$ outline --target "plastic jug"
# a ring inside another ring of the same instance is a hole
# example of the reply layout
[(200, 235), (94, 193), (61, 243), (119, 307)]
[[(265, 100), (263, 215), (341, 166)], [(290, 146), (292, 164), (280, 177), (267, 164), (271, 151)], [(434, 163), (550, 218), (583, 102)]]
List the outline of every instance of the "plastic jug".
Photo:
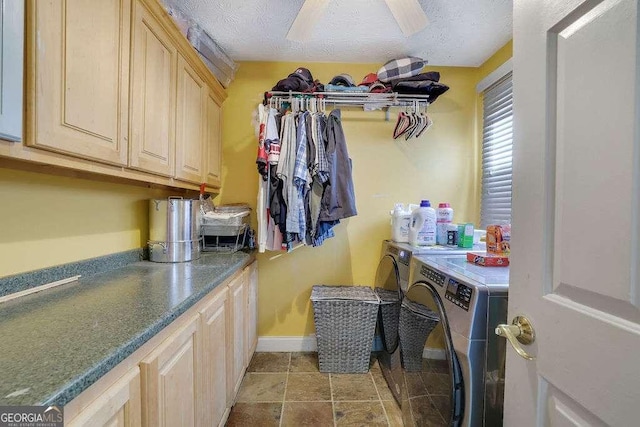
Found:
[(430, 246), (436, 244), (436, 211), (431, 206), (429, 200), (422, 200), (419, 208), (414, 210), (411, 215), (411, 223), (409, 229), (409, 243), (414, 246)]
[(393, 210), (390, 212), (391, 216), (392, 240), (399, 243), (409, 243), (409, 227), (411, 219), (411, 209), (409, 205), (406, 209), (403, 203), (396, 203)]

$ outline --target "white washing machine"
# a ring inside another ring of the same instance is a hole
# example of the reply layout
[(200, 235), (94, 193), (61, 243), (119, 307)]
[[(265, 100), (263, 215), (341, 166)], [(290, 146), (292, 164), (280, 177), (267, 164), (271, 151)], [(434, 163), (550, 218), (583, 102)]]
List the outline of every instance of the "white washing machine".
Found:
[[(465, 256), (415, 256), (411, 260), (408, 290), (404, 294), (401, 305), (398, 337), (401, 356), (400, 401), (405, 426), (501, 426), (502, 422), (506, 340), (500, 340), (493, 332), (497, 324), (506, 323), (509, 274), (509, 267), (482, 267), (467, 262)], [(424, 350), (435, 338), (440, 342), (446, 358), (433, 358), (430, 352)]]
[[(401, 243), (385, 240), (382, 244), (382, 256), (377, 269), (375, 281), (375, 286), (384, 301), (379, 312), (378, 323), (378, 331), (382, 340), (382, 348), (378, 357), (382, 371), (392, 393), (400, 404), (400, 399), (402, 372), (400, 364), (400, 354), (398, 336), (399, 306), (404, 294), (409, 286), (410, 266), (412, 258), (418, 255), (444, 256), (465, 254), (469, 251), (485, 251), (485, 244), (474, 245), (474, 249), (464, 249), (455, 247), (439, 246), (416, 247), (405, 243)], [(431, 355), (435, 357), (445, 358), (444, 351), (438, 351)]]

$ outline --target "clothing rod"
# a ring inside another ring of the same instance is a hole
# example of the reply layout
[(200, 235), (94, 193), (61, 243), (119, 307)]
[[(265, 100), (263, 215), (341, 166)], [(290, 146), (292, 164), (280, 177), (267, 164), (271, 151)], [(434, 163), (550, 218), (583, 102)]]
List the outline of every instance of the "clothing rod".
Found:
[[(389, 100), (367, 100), (345, 99), (323, 99), (324, 103), (335, 104), (352, 104), (356, 105), (361, 104), (384, 104), (388, 106), (409, 106), (414, 105), (414, 101), (399, 101), (393, 102)], [(424, 105), (429, 103), (424, 100), (416, 101), (422, 106), (426, 106)], [(286, 101), (288, 99), (282, 99)]]
[(338, 92), (312, 92), (314, 93), (273, 91), (264, 93), (264, 104), (267, 105), (271, 102), (275, 101), (280, 102), (291, 102), (295, 99), (313, 99), (320, 100), (324, 103), (334, 105), (340, 105), (357, 107), (375, 104), (381, 108), (388, 109), (394, 107), (408, 107), (421, 108), (429, 106), (428, 95), (404, 95), (393, 92), (383, 93), (360, 93)]
[(396, 92), (377, 93), (361, 92), (313, 92), (309, 93), (305, 92), (295, 92), (291, 91), (287, 92), (283, 91), (270, 91), (265, 93), (265, 97), (269, 98), (273, 96), (282, 98), (291, 96), (320, 97), (325, 99), (346, 97), (351, 98), (362, 98), (383, 100), (394, 99), (415, 100), (428, 101), (430, 95), (408, 94), (400, 94)]

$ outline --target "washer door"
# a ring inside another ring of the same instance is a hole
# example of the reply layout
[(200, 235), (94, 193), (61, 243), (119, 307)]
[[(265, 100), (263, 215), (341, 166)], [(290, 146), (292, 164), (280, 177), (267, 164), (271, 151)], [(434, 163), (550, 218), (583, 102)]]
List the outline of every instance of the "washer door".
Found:
[(401, 303), (399, 330), (400, 349), (402, 365), (401, 404), (404, 426), (458, 426), (462, 424), (464, 409), (464, 387), (461, 369), (453, 347), (448, 321), (442, 302), (435, 288), (427, 282), (419, 281), (410, 285)]

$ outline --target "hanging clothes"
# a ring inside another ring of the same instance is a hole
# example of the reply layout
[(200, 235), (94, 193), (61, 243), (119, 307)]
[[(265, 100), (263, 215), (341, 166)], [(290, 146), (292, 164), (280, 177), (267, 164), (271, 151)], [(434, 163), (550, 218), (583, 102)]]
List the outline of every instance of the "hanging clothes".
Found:
[(279, 137), (273, 134), (279, 111), (270, 108), (267, 114), (259, 116), (263, 125), (259, 145), (259, 172), (265, 178), (260, 181), (258, 203), (265, 208), (259, 208), (259, 250), (291, 250), (297, 244), (320, 246), (326, 239), (335, 236), (333, 228), (340, 220), (357, 214), (351, 172), (351, 165), (341, 124), (340, 110), (334, 110), (328, 117), (322, 112), (317, 112), (310, 102), (295, 102), (294, 111), (300, 105), (313, 108), (312, 112), (289, 111), (279, 117), (280, 128)]
[(278, 111), (272, 107), (267, 110), (263, 108), (259, 108), (259, 120), (258, 153), (256, 162), (260, 176), (259, 181), (259, 189), (256, 209), (258, 224), (258, 248), (259, 252), (264, 252), (266, 248), (269, 235), (274, 233), (268, 229), (271, 216), (269, 209), (270, 199), (270, 184), (269, 175), (272, 163), (277, 162), (276, 153), (279, 153), (279, 148), (280, 140), (277, 122)]
[(293, 178), (294, 186), (297, 191), (297, 196), (294, 205), (291, 210), (291, 217), (295, 216), (295, 212), (297, 212), (297, 229), (290, 231), (297, 234), (300, 241), (305, 240), (306, 233), (307, 217), (306, 212), (309, 210), (305, 203), (311, 180), (308, 168), (308, 147), (309, 147), (306, 122), (309, 115), (308, 111), (298, 115), (298, 123), (296, 145), (296, 153)]
[(319, 221), (334, 221), (357, 215), (354, 188), (352, 178), (352, 162), (349, 157), (341, 121), (341, 110), (333, 110), (327, 120), (326, 133), (326, 152), (329, 169), (329, 179), (322, 198)]
[(320, 234), (326, 238), (331, 237), (324, 232), (318, 233), (318, 223), (320, 212), (322, 197), (325, 189), (325, 185), (329, 179), (329, 165), (326, 153), (326, 142), (324, 138), (326, 125), (326, 117), (322, 114), (315, 115), (314, 131), (312, 135), (315, 146), (315, 157), (314, 162), (311, 168), (311, 173), (313, 181), (309, 197), (309, 201), (311, 221), (311, 243), (315, 246), (321, 245), (325, 238), (319, 239), (316, 237)]

